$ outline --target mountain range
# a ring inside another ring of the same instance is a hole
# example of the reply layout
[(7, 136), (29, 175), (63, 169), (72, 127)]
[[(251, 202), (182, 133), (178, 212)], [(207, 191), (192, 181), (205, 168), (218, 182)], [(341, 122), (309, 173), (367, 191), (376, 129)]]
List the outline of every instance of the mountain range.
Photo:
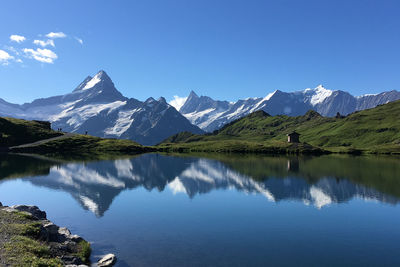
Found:
[(228, 123), (258, 110), (262, 110), (271, 115), (285, 114), (291, 116), (303, 115), (310, 109), (314, 110), (325, 116), (335, 116), (337, 112), (344, 115), (357, 111), (400, 99), (400, 92), (396, 91), (385, 92), (378, 94), (355, 97), (344, 91), (326, 89), (321, 85), (313, 89), (307, 89), (290, 93), (277, 90), (263, 98), (249, 98), (232, 102), (215, 100), (207, 96), (199, 96), (192, 91), (183, 106), (179, 108), (179, 112), (162, 97), (157, 100), (151, 97), (144, 101), (125, 97), (116, 89), (110, 77), (104, 71), (100, 71), (94, 76), (85, 78), (71, 93), (34, 100), (33, 102), (20, 105), (10, 103), (0, 98), (0, 116), (12, 117), (25, 119), (51, 121), (53, 129), (61, 128), (64, 132), (87, 133), (98, 137), (129, 139), (133, 140), (144, 145), (154, 145), (173, 135), (183, 131), (199, 134), (216, 130)]
[(220, 128), (226, 124), (258, 110), (262, 110), (271, 115), (281, 115), (296, 116), (303, 115), (309, 110), (314, 110), (323, 116), (331, 117), (336, 115), (338, 111), (342, 115), (347, 115), (356, 111), (372, 108), (378, 105), (394, 101), (400, 99), (400, 92), (394, 90), (377, 94), (370, 94), (356, 97), (346, 92), (339, 90), (329, 90), (320, 85), (313, 89), (309, 88), (302, 91), (288, 92), (284, 92), (277, 90), (269, 94), (263, 98), (249, 98), (232, 102), (215, 100), (207, 96), (198, 96), (193, 90), (190, 94), (183, 105), (179, 110), (190, 122), (207, 132), (211, 132)]
[(100, 71), (93, 77), (89, 76), (72, 92), (68, 94), (35, 100), (30, 103), (26, 103), (22, 105), (12, 104), (0, 99), (0, 116), (6, 116), (18, 118), (51, 121), (53, 130), (61, 127), (63, 131), (83, 134), (87, 132), (91, 135), (110, 138), (132, 139), (139, 143), (146, 145), (154, 145), (174, 134), (185, 131), (201, 134), (202, 130), (193, 125), (162, 97), (157, 100), (151, 97), (143, 102), (133, 98), (126, 98), (116, 89), (112, 81), (105, 71)]

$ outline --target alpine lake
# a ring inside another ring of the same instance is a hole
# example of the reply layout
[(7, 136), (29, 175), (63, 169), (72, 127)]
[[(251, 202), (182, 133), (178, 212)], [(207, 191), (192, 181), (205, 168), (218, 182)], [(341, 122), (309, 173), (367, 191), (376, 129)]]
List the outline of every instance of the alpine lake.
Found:
[(112, 252), (118, 257), (117, 266), (400, 266), (400, 157), (331, 155), (323, 156), (269, 156), (209, 154), (183, 155), (145, 154), (108, 160), (71, 160), (22, 155), (1, 154), (0, 159), (0, 201), (5, 205), (25, 204), (34, 205), (47, 212), (47, 217), (56, 224), (70, 229), (72, 233), (80, 235), (92, 244), (92, 262), (96, 262), (101, 255)]

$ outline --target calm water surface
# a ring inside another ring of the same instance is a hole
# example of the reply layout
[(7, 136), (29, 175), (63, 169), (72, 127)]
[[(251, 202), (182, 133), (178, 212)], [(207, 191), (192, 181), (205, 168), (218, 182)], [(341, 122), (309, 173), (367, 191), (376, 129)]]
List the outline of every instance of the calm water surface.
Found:
[(106, 253), (115, 253), (119, 259), (117, 266), (333, 266), (341, 265), (376, 266), (400, 266), (400, 162), (399, 158), (334, 156), (312, 157), (273, 157), (233, 156), (181, 157), (152, 154), (147, 154), (136, 157), (105, 161), (79, 161), (71, 162), (12, 155), (0, 157), (0, 200), (4, 205), (33, 204), (47, 211), (49, 219), (92, 242), (93, 252), (92, 261)]

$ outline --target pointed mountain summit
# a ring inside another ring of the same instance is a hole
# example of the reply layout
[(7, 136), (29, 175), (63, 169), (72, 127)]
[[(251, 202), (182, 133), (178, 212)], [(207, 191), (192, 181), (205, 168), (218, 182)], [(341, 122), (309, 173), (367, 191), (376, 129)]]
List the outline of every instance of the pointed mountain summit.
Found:
[(327, 89), (321, 84), (314, 88), (315, 89), (308, 88), (302, 91), (302, 93), (306, 96), (306, 100), (313, 106), (314, 106), (323, 102), (324, 102), (325, 99), (331, 96), (334, 91)]
[(116, 101), (118, 100), (123, 101), (127, 99), (116, 89), (114, 84), (111, 79), (104, 70), (100, 70), (94, 77), (89, 76), (74, 90), (72, 94), (77, 95), (76, 97), (80, 99), (85, 103), (88, 101), (93, 102), (105, 102)]
[(167, 102), (165, 98), (163, 97), (159, 97), (159, 99), (157, 101), (164, 104), (167, 104)]
[(198, 98), (199, 97), (192, 89), (188, 97), (188, 99), (191, 98)]
[(100, 83), (100, 85), (106, 83), (104, 84), (111, 85), (111, 83), (113, 88), (114, 86), (114, 85), (111, 79), (104, 70), (100, 70), (94, 77), (89, 76), (84, 79), (84, 81), (73, 91), (75, 92), (88, 90), (93, 88), (98, 84)]
[(89, 76), (87, 76), (79, 85), (73, 92), (81, 91), (86, 85), (93, 77)]
[(225, 101), (217, 101), (207, 96), (200, 96), (200, 97), (192, 90), (189, 95), (183, 106), (179, 110), (182, 114), (186, 114), (195, 112), (199, 112), (212, 109), (215, 110), (225, 109), (229, 107), (229, 102)]

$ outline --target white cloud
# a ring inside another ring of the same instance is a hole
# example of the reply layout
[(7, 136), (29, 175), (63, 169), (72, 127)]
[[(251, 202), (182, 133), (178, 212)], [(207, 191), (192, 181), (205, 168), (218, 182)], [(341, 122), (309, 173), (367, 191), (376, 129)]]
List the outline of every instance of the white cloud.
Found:
[(26, 40), (27, 39), (23, 36), (19, 35), (11, 35), (10, 38), (10, 40), (15, 42), (20, 43)]
[(45, 41), (41, 40), (34, 40), (33, 43), (37, 45), (39, 45), (43, 47), (45, 47), (49, 45), (53, 47), (55, 47), (55, 45), (54, 40), (50, 39), (49, 39)]
[(53, 39), (58, 38), (64, 38), (68, 36), (65, 33), (61, 32), (51, 32), (47, 34), (46, 37)]
[(15, 48), (12, 46), (4, 46), (4, 48), (12, 52), (18, 56), (20, 55), (19, 51)]
[(43, 49), (37, 48), (36, 50), (32, 49), (25, 48), (24, 50), (23, 48), (24, 53), (29, 57), (41, 62), (46, 63), (53, 63), (55, 59), (59, 58), (58, 57), (54, 52), (48, 49)]
[(74, 37), (76, 41), (77, 40), (81, 45), (83, 44), (83, 40), (77, 37)]
[(173, 100), (170, 101), (169, 104), (174, 107), (175, 107), (175, 109), (179, 111), (182, 106), (183, 106), (187, 99), (187, 97), (180, 97), (175, 95)]
[(0, 50), (0, 63), (3, 65), (7, 65), (9, 64), (9, 60), (14, 59), (14, 57), (10, 55), (5, 51), (4, 50)]

